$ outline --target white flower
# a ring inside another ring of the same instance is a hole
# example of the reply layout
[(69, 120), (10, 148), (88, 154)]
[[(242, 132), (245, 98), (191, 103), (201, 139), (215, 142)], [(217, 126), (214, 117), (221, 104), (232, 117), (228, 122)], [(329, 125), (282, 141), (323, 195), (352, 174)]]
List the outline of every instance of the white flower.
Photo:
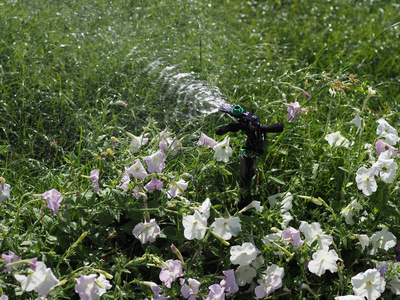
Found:
[(175, 198), (177, 195), (182, 194), (182, 191), (186, 190), (188, 186), (188, 183), (182, 179), (180, 181), (174, 182), (171, 183), (170, 188), (167, 193), (167, 197), (170, 198)]
[(341, 296), (335, 297), (335, 300), (365, 300), (365, 298), (360, 296), (352, 295), (344, 295), (346, 296)]
[(354, 224), (354, 221), (352, 219), (353, 215), (358, 212), (363, 208), (362, 205), (357, 202), (357, 199), (353, 199), (346, 207), (342, 209), (340, 213), (343, 215), (347, 224), (352, 225)]
[(259, 201), (253, 201), (249, 204), (244, 208), (243, 207), (243, 211), (246, 211), (252, 208), (253, 208), (259, 212), (259, 213), (263, 213), (262, 212), (264, 208), (261, 204), (261, 202)]
[(387, 121), (383, 119), (380, 119), (377, 121), (379, 124), (377, 128), (377, 135), (381, 136), (385, 138), (385, 142), (391, 145), (395, 145), (399, 140), (398, 134), (397, 132)]
[(28, 270), (28, 275), (22, 275), (18, 274), (14, 275), (15, 279), (21, 283), (22, 290), (26, 291), (30, 291), (34, 290), (38, 292), (39, 296), (43, 296), (47, 295), (52, 287), (53, 287), (60, 282), (54, 275), (51, 268), (47, 268), (43, 262), (39, 261), (36, 264), (36, 270), (34, 271), (31, 269)]
[(399, 272), (400, 262), (395, 262), (397, 263), (389, 264), (389, 268), (392, 270), (394, 270), (396, 274), (392, 274), (387, 277), (387, 281), (386, 283), (388, 287), (389, 287), (393, 294), (398, 295), (400, 295), (400, 283)]
[(220, 236), (223, 240), (228, 240), (232, 238), (232, 236), (237, 236), (241, 229), (240, 218), (238, 217), (234, 217), (232, 218), (216, 218), (214, 222), (212, 223), (211, 227), (213, 232)]
[(128, 149), (132, 152), (130, 153), (137, 153), (142, 145), (144, 145), (148, 142), (148, 138), (144, 138), (143, 135), (139, 136), (139, 137), (132, 134), (128, 132), (125, 133), (132, 139), (130, 146), (132, 148)]
[(361, 128), (363, 127), (363, 120), (360, 116), (360, 111), (359, 109), (355, 109), (357, 113), (356, 114), (356, 115), (352, 121), (351, 121), (356, 127)]
[(373, 246), (371, 250), (371, 254), (376, 254), (376, 253), (378, 249), (382, 249), (386, 251), (391, 248), (395, 246), (397, 241), (396, 237), (390, 232), (388, 232), (387, 228), (383, 227), (381, 231), (377, 232), (374, 233), (370, 238), (370, 242)]
[(385, 281), (383, 277), (381, 277), (379, 271), (375, 269), (369, 269), (363, 273), (362, 272), (351, 278), (351, 282), (353, 286), (354, 293), (358, 296), (365, 297), (369, 300), (373, 300), (378, 299), (385, 288)]
[(207, 199), (198, 207), (199, 212), (201, 212), (202, 216), (206, 218), (207, 219), (209, 218), (210, 214), (211, 203), (209, 198), (205, 198)]
[(364, 167), (360, 167), (356, 173), (356, 180), (358, 189), (363, 190), (361, 191), (365, 194), (363, 195), (369, 196), (374, 192), (377, 190), (377, 184), (375, 180), (375, 174), (376, 170), (372, 168), (368, 169)]
[(195, 238), (199, 240), (203, 238), (206, 232), (207, 222), (207, 218), (203, 217), (198, 211), (194, 211), (194, 215), (184, 216), (182, 221), (184, 228), (184, 235), (186, 239), (191, 240), (195, 239)]
[(5, 184), (5, 179), (2, 177), (0, 177), (0, 203), (1, 203), (6, 200), (9, 200), (10, 198), (10, 185), (6, 183)]
[(165, 161), (167, 157), (165, 153), (161, 150), (159, 150), (153, 154), (144, 158), (144, 159), (146, 162), (148, 167), (148, 171), (151, 173), (158, 172), (156, 173), (161, 173), (165, 167)]
[(337, 254), (334, 250), (322, 249), (324, 250), (317, 250), (312, 256), (313, 260), (312, 260), (308, 263), (308, 267), (309, 271), (319, 276), (323, 275), (326, 271), (327, 270), (328, 270), (332, 273), (337, 272), (337, 263), (336, 263), (339, 258)]
[(262, 274), (261, 272), (260, 278), (258, 281), (259, 285), (255, 289), (256, 299), (265, 298), (269, 297), (270, 294), (274, 291), (282, 286), (282, 281), (284, 274), (284, 270), (283, 268), (276, 265), (277, 264), (273, 264), (266, 269)]
[(238, 267), (235, 272), (235, 277), (236, 281), (239, 286), (243, 286), (247, 284), (250, 284), (257, 274), (257, 272), (255, 268), (254, 268), (250, 265), (244, 265)]
[(279, 203), (280, 213), (284, 214), (285, 213), (289, 211), (292, 207), (292, 203), (293, 197), (291, 193), (289, 192), (285, 192), (287, 193), (281, 193), (273, 195), (268, 197), (268, 200), (272, 208), (277, 202)]
[(136, 160), (134, 164), (130, 167), (125, 170), (125, 175), (130, 175), (137, 179), (143, 179), (148, 175), (140, 160), (138, 160), (140, 159)]
[(328, 141), (329, 145), (332, 147), (340, 147), (340, 146), (344, 147), (348, 147), (349, 145), (349, 141), (341, 135), (340, 131), (338, 131), (333, 133), (325, 135), (325, 140)]
[[(395, 179), (396, 173), (398, 166), (394, 159), (390, 158), (392, 153), (390, 151), (389, 151), (382, 152), (377, 161), (373, 164), (371, 168), (375, 170), (379, 175), (384, 182), (389, 183), (393, 183), (394, 179)], [(389, 158), (386, 156), (390, 156)]]
[(355, 237), (358, 238), (359, 241), (361, 245), (363, 251), (368, 246), (370, 242), (369, 241), (369, 237), (365, 234), (356, 234)]
[(149, 222), (145, 222), (145, 223), (141, 222), (136, 225), (133, 230), (133, 235), (138, 239), (139, 239), (142, 244), (144, 244), (148, 242), (153, 242), (157, 239), (156, 238), (160, 232), (160, 228), (157, 224), (155, 219), (151, 219)]
[(230, 261), (234, 264), (239, 264), (240, 266), (252, 264), (251, 263), (256, 259), (257, 255), (257, 249), (252, 243), (246, 242), (239, 246), (232, 246), (230, 250)]
[(317, 249), (328, 249), (331, 244), (332, 244), (333, 240), (332, 236), (324, 234), (318, 222), (314, 222), (310, 224), (304, 221), (300, 222), (299, 230), (303, 233), (305, 237), (305, 241), (308, 246), (311, 246), (316, 240), (317, 242)]
[(215, 150), (214, 157), (215, 159), (216, 157), (217, 161), (221, 161), (228, 162), (229, 160), (229, 158), (233, 151), (229, 144), (230, 137), (228, 136), (226, 136), (223, 141), (215, 145), (213, 148)]

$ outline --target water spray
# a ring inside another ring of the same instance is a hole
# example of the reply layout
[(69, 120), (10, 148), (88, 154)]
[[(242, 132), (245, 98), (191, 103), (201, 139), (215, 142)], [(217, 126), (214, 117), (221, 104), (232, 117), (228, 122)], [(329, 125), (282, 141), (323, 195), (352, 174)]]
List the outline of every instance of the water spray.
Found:
[(282, 132), (284, 127), (283, 123), (277, 123), (267, 126), (261, 125), (259, 117), (253, 113), (246, 111), (239, 105), (224, 104), (219, 107), (219, 111), (227, 114), (234, 122), (219, 128), (216, 133), (218, 135), (223, 135), (229, 132), (235, 132), (242, 131), (247, 137), (245, 145), (241, 150), (240, 161), (240, 175), (241, 179), (240, 186), (243, 190), (240, 201), (238, 204), (239, 211), (251, 203), (251, 183), (256, 171), (257, 159), (260, 156), (264, 153), (263, 148), (267, 133), (277, 133)]

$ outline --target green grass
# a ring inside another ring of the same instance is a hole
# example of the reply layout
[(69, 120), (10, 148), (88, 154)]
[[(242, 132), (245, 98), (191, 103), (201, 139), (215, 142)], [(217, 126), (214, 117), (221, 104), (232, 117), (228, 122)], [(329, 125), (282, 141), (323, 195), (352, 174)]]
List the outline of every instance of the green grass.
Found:
[[(82, 1), (0, 1), (0, 174), (11, 186), (12, 200), (0, 216), (4, 223), (16, 222), (14, 235), (19, 235), (26, 229), (34, 241), (43, 233), (38, 247), (26, 246), (28, 250), (43, 254), (49, 264), (56, 261), (81, 234), (72, 228), (86, 228), (86, 222), (100, 216), (99, 233), (89, 226), (92, 241), (78, 249), (70, 263), (79, 266), (78, 259), (87, 259), (85, 252), (93, 251), (89, 262), (94, 263), (94, 256), (107, 256), (108, 251), (121, 254), (119, 262), (109, 268), (109, 272), (122, 272), (133, 255), (126, 246), (134, 242), (133, 250), (141, 248), (128, 232), (143, 216), (136, 216), (138, 206), (131, 207), (123, 214), (124, 201), (133, 201), (115, 188), (119, 183), (118, 172), (131, 163), (133, 158), (120, 148), (128, 147), (125, 131), (138, 135), (147, 130), (155, 136), (165, 129), (174, 133), (187, 151), (170, 162), (170, 172), (194, 172), (200, 178), (191, 195), (196, 203), (201, 203), (205, 195), (218, 195), (221, 207), (228, 210), (233, 201), (238, 179), (238, 156), (227, 166), (204, 165), (203, 159), (212, 159), (204, 153), (198, 153), (194, 146), (201, 132), (215, 138), (215, 128), (228, 122), (226, 116), (198, 112), (199, 102), (212, 99), (207, 108), (213, 110), (222, 102), (237, 103), (260, 116), (263, 124), (286, 121), (286, 103), (298, 101), (309, 110), (294, 123), (287, 123), (283, 135), (272, 135), (267, 144), (267, 154), (260, 158), (255, 196), (266, 203), (269, 195), (288, 190), (325, 199), (337, 213), (352, 196), (357, 196), (353, 175), (368, 157), (362, 152), (328, 149), (324, 136), (329, 132), (340, 131), (361, 150), (365, 142), (375, 143), (376, 119), (384, 116), (395, 128), (399, 122), (400, 70), (398, 51), (400, 44), (398, 5), (395, 1), (332, 1), (321, 3), (313, 1), (188, 1), (178, 0)], [(68, 200), (70, 209), (63, 217), (74, 223), (63, 231), (61, 223), (54, 222), (48, 217), (43, 220), (36, 201), (31, 208), (22, 196), (28, 192), (40, 194), (52, 188), (77, 195)], [(90, 193), (90, 183), (79, 175), (88, 175), (93, 168), (100, 168), (107, 190), (101, 201), (111, 201), (109, 212), (104, 212), (100, 206), (90, 211), (98, 199)], [(381, 195), (366, 201), (375, 212), (380, 211), (371, 223), (375, 229), (381, 222), (398, 221), (399, 213), (390, 200), (384, 208)], [(299, 220), (330, 220), (329, 214), (316, 207), (308, 212), (299, 198), (294, 213)], [(108, 245), (101, 249), (94, 249), (103, 243), (102, 236), (109, 234), (109, 225), (119, 233), (117, 251)], [(350, 122), (355, 114), (354, 108), (363, 108), (366, 126), (362, 136)], [(119, 152), (102, 160), (97, 158), (111, 146), (109, 141), (113, 135), (120, 140)], [(243, 145), (244, 135), (234, 134), (231, 142), (236, 154)], [(0, 244), (2, 253), (22, 246), (14, 241)], [(161, 255), (170, 246), (160, 242), (151, 249)], [(307, 99), (289, 85), (304, 88), (312, 97)], [(379, 93), (365, 104), (369, 86)], [(329, 94), (329, 88), (344, 89), (334, 97)], [(397, 196), (396, 183), (389, 188), (391, 197)], [(393, 219), (388, 219), (386, 208), (396, 210)], [(265, 221), (268, 227), (276, 216), (272, 214)], [(312, 173), (317, 163), (319, 174), (316, 178)], [(168, 212), (161, 210), (159, 216), (167, 218)], [(127, 102), (127, 107), (118, 105), (119, 101)], [(153, 269), (145, 275), (154, 276)]]

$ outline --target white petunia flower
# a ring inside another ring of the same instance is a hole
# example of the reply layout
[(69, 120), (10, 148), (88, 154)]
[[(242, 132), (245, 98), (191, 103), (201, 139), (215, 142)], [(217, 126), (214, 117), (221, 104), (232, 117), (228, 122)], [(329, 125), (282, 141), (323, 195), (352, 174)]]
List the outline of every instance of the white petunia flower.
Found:
[(210, 214), (211, 203), (209, 198), (205, 198), (207, 199), (198, 207), (199, 212), (201, 212), (202, 216), (206, 218), (207, 219), (209, 218)]
[(215, 152), (214, 155), (214, 159), (215, 157), (217, 161), (221, 161), (228, 162), (229, 160), (229, 158), (233, 151), (229, 144), (230, 137), (228, 136), (226, 136), (223, 141), (215, 145), (213, 148)]
[(156, 220), (152, 218), (149, 222), (145, 222), (145, 223), (141, 222), (137, 224), (134, 228), (132, 232), (135, 237), (140, 240), (141, 243), (144, 244), (148, 242), (154, 242), (159, 234), (160, 232), (160, 228), (157, 224)]
[(382, 136), (384, 139), (385, 137), (385, 142), (391, 145), (396, 145), (399, 140), (398, 134), (396, 130), (385, 120), (384, 119), (380, 119), (376, 122), (379, 124), (377, 128), (377, 135)]
[(137, 153), (142, 145), (144, 145), (148, 142), (148, 138), (143, 137), (143, 135), (139, 136), (139, 137), (132, 134), (128, 132), (125, 133), (132, 139), (130, 146), (131, 148), (128, 150), (132, 153)]
[[(398, 166), (394, 159), (390, 158), (391, 157), (391, 153), (390, 151), (389, 151), (382, 152), (377, 161), (373, 164), (371, 168), (375, 170), (379, 175), (384, 182), (389, 183), (393, 183), (393, 182), (395, 178)], [(386, 156), (390, 156), (389, 158)]]
[(272, 208), (275, 204), (279, 205), (280, 211), (280, 213), (284, 214), (285, 213), (289, 211), (291, 209), (293, 205), (292, 204), (293, 197), (291, 193), (289, 192), (285, 192), (287, 193), (279, 193), (268, 197), (268, 200)]
[(323, 232), (319, 223), (318, 222), (314, 222), (310, 224), (304, 221), (300, 222), (299, 230), (303, 233), (305, 237), (305, 241), (308, 246), (311, 246), (316, 240), (317, 242), (317, 249), (328, 249), (330, 245), (331, 245), (333, 241), (333, 237), (329, 235), (327, 235)]
[(257, 270), (250, 265), (244, 265), (238, 267), (235, 272), (235, 278), (238, 285), (239, 286), (245, 286), (246, 284), (250, 284), (256, 276), (257, 274)]
[(357, 199), (353, 199), (346, 207), (342, 209), (340, 213), (343, 215), (347, 224), (352, 225), (354, 224), (354, 221), (352, 219), (353, 215), (358, 212), (363, 208), (362, 205), (357, 202)]
[(241, 266), (250, 264), (256, 259), (257, 255), (257, 250), (255, 246), (251, 243), (250, 242), (246, 242), (239, 246), (232, 246), (230, 250), (230, 260), (232, 264), (237, 264)]
[(168, 191), (167, 192), (167, 197), (170, 198), (175, 198), (177, 195), (182, 194), (182, 191), (186, 190), (188, 186), (188, 182), (187, 182), (182, 179), (176, 182), (172, 182)]
[(351, 282), (353, 286), (354, 293), (358, 296), (365, 297), (369, 300), (375, 300), (379, 298), (385, 289), (385, 281), (383, 277), (381, 277), (379, 271), (375, 269), (368, 269), (366, 272), (362, 272), (351, 278)]
[(329, 145), (332, 147), (346, 147), (346, 149), (349, 145), (349, 141), (341, 135), (340, 131), (338, 131), (333, 133), (325, 135), (325, 140), (328, 141)]
[(359, 109), (355, 109), (357, 113), (356, 114), (356, 115), (351, 122), (357, 127), (360, 128), (362, 128), (364, 124), (363, 120), (360, 116), (360, 111)]
[(228, 240), (232, 238), (232, 236), (237, 236), (241, 229), (240, 218), (238, 217), (234, 217), (232, 218), (216, 218), (214, 222), (212, 223), (211, 227), (213, 232), (220, 236), (223, 240)]
[(313, 260), (312, 260), (308, 263), (308, 267), (309, 271), (319, 276), (323, 275), (326, 271), (327, 270), (328, 270), (332, 273), (337, 272), (337, 263), (336, 263), (339, 258), (337, 254), (334, 250), (322, 249), (324, 250), (317, 250), (312, 256)]
[(372, 168), (368, 169), (364, 167), (360, 167), (356, 173), (356, 180), (358, 189), (363, 190), (361, 191), (365, 194), (363, 195), (369, 196), (374, 192), (377, 190), (377, 184), (375, 180), (375, 174), (376, 170)]
[(366, 234), (356, 234), (355, 236), (357, 237), (361, 245), (363, 251), (364, 249), (365, 251), (365, 249), (369, 244), (370, 243), (369, 238)]
[(395, 246), (396, 246), (397, 239), (392, 233), (387, 230), (387, 228), (383, 227), (381, 231), (377, 232), (374, 233), (370, 238), (370, 243), (373, 245), (370, 253), (375, 255), (378, 249), (382, 249), (386, 251), (391, 248)]
[(282, 286), (282, 281), (284, 274), (284, 270), (283, 268), (276, 265), (277, 264), (272, 264), (272, 265), (268, 267), (265, 271), (261, 273), (260, 278), (258, 281), (259, 287), (258, 285), (255, 289), (256, 299), (265, 298), (269, 297), (270, 294)]
[(195, 210), (194, 215), (184, 216), (182, 221), (184, 229), (184, 237), (189, 240), (197, 239), (199, 240), (203, 238), (206, 232), (207, 224), (207, 219), (203, 216), (197, 211), (196, 212)]
[(346, 296), (341, 296), (335, 297), (335, 300), (365, 300), (365, 298), (360, 296), (352, 295), (344, 295)]

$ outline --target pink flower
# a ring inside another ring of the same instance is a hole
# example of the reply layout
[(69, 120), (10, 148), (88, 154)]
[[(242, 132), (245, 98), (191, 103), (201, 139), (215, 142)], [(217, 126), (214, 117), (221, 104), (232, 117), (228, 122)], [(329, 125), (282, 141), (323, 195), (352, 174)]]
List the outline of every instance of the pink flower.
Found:
[(294, 248), (298, 249), (302, 246), (304, 242), (301, 240), (299, 231), (289, 226), (289, 227), (282, 232), (282, 237), (283, 241), (287, 244), (291, 243), (294, 247)]
[(189, 278), (188, 280), (188, 284), (184, 284), (183, 285), (184, 281), (183, 279), (182, 285), (181, 292), (184, 298), (190, 300), (194, 300), (198, 298), (198, 296), (194, 294), (199, 292), (200, 283), (199, 281), (195, 279)]
[(148, 190), (149, 193), (153, 193), (156, 189), (159, 190), (161, 190), (163, 187), (163, 182), (159, 180), (156, 178), (152, 178), (152, 180), (143, 187), (147, 190)]
[(169, 288), (171, 288), (171, 285), (173, 281), (179, 277), (183, 276), (182, 269), (182, 265), (180, 261), (178, 260), (168, 260), (164, 263), (167, 265), (162, 265), (161, 267), (161, 271), (159, 275), (159, 279)]
[(280, 276), (276, 275), (271, 275), (273, 276), (270, 276), (258, 286), (254, 289), (256, 295), (256, 299), (266, 298), (270, 296), (275, 290), (279, 289), (282, 285), (282, 279)]
[(382, 141), (378, 140), (375, 144), (376, 151), (378, 156), (380, 156), (381, 153), (389, 150), (391, 151), (391, 155), (392, 157), (396, 157), (398, 153), (394, 147)]
[(90, 179), (92, 182), (93, 187), (94, 186), (93, 190), (96, 194), (99, 190), (100, 192), (99, 183), (99, 171), (98, 169), (94, 169), (90, 174)]
[(151, 155), (144, 158), (144, 159), (146, 162), (148, 167), (148, 171), (151, 173), (158, 172), (156, 173), (161, 173), (165, 167), (166, 154), (161, 150), (160, 150), (155, 153)]
[(128, 189), (128, 185), (130, 182), (130, 178), (128, 174), (125, 174), (122, 178), (121, 180), (122, 184), (120, 187), (122, 190), (127, 191)]
[(304, 111), (300, 109), (300, 104), (297, 102), (293, 102), (295, 103), (290, 103), (288, 108), (287, 109), (288, 112), (287, 117), (287, 121), (290, 122), (294, 122), (298, 115), (298, 114), (303, 112)]
[(156, 220), (152, 218), (149, 222), (145, 222), (145, 223), (141, 222), (136, 225), (132, 232), (135, 237), (140, 240), (142, 244), (144, 244), (148, 242), (153, 242), (157, 239), (156, 238), (160, 232), (160, 228), (157, 224)]
[[(19, 261), (20, 260), (19, 256), (16, 255), (13, 251), (9, 251), (8, 254), (2, 254), (2, 258), (4, 259), (4, 262), (6, 265), (10, 263)], [(9, 273), (13, 267), (13, 269), (18, 269), (20, 265), (18, 264), (16, 264), (12, 266), (9, 266), (5, 269), (2, 271), (5, 273)]]
[(233, 269), (230, 269), (222, 272), (227, 277), (221, 281), (220, 284), (224, 289), (227, 294), (232, 294), (236, 293), (239, 289), (238, 285), (237, 285)]
[(59, 206), (63, 198), (60, 192), (59, 193), (56, 189), (52, 189), (42, 194), (42, 197), (47, 200), (47, 207), (52, 210), (54, 214), (57, 214), (58, 212)]
[(125, 170), (125, 175), (130, 175), (137, 179), (144, 179), (148, 175), (142, 164), (140, 160), (136, 160), (134, 164), (130, 167)]
[(206, 148), (214, 148), (214, 147), (217, 143), (217, 142), (203, 133), (202, 132), (199, 141), (198, 140), (197, 145), (202, 146), (206, 146)]
[(225, 298), (225, 293), (224, 287), (218, 284), (214, 284), (209, 287), (209, 289), (210, 291), (206, 300), (224, 300)]
[(75, 292), (79, 294), (81, 300), (90, 300), (99, 299), (106, 291), (112, 287), (112, 286), (102, 273), (98, 278), (96, 274), (91, 274), (89, 275), (81, 275), (77, 280), (75, 287)]

